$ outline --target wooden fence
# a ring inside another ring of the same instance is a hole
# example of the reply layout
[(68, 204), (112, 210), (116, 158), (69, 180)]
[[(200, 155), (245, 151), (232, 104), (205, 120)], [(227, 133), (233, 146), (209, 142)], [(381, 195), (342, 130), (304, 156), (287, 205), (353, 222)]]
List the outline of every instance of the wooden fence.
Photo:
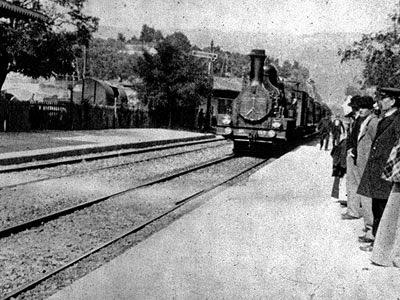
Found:
[(42, 130), (84, 130), (97, 129), (120, 128), (149, 127), (150, 123), (147, 111), (135, 110), (120, 108), (114, 109), (114, 107), (101, 106), (79, 105), (71, 103), (61, 103), (57, 104), (49, 103), (37, 103), (14, 101), (0, 101), (0, 131), (19, 131)]
[(11, 131), (52, 130), (81, 130), (102, 129), (117, 128), (166, 127), (188, 129), (194, 129), (195, 125), (196, 113), (194, 109), (186, 108), (180, 108), (179, 111), (175, 111), (172, 117), (165, 111), (154, 111), (150, 112), (139, 110), (126, 109), (122, 107), (115, 109), (109, 106), (92, 106), (89, 104), (84, 104), (80, 105), (68, 102), (55, 104), (51, 103), (38, 103), (15, 101), (0, 101), (0, 131)]

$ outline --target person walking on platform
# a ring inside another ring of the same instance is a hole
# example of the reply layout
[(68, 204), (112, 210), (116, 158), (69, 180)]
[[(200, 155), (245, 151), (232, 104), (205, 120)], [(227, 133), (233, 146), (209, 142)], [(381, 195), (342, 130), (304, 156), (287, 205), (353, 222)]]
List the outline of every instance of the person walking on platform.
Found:
[[(360, 98), (359, 108), (360, 116), (366, 119), (361, 124), (359, 134), (358, 133), (356, 169), (358, 169), (357, 176), (358, 176), (357, 181), (360, 182), (368, 159), (372, 142), (374, 139), (376, 134), (377, 126), (379, 120), (373, 110), (374, 101), (372, 97), (368, 96)], [(362, 216), (364, 220), (364, 235), (359, 237), (359, 242), (372, 242), (374, 238), (372, 234), (373, 219), (372, 208), (372, 199), (364, 196), (360, 196), (361, 200), (361, 204)]]
[(349, 131), (346, 142), (347, 153), (346, 162), (346, 179), (347, 207), (346, 212), (342, 215), (342, 219), (346, 220), (359, 219), (361, 216), (361, 212), (360, 208), (361, 204), (361, 197), (356, 193), (359, 183), (359, 178), (358, 169), (356, 165), (357, 153), (357, 141), (361, 124), (365, 118), (359, 115), (359, 103), (362, 96), (356, 95), (351, 98), (349, 105), (353, 111), (354, 120)]
[[(380, 92), (382, 95), (378, 101), (381, 111), (383, 115), (377, 126), (376, 135), (372, 143), (368, 160), (357, 191), (358, 194), (364, 196), (372, 198), (373, 225), (372, 230), (373, 237), (375, 237), (392, 187), (392, 183), (384, 180), (381, 176), (390, 153), (395, 144), (400, 138), (400, 110), (399, 112), (400, 100), (398, 97), (400, 94), (400, 90), (391, 88), (382, 88)], [(373, 243), (359, 248), (364, 251), (372, 251), (373, 247)]]
[(392, 150), (383, 172), (382, 178), (394, 184), (391, 191), (379, 225), (374, 244), (371, 259), (372, 263), (382, 266), (394, 266), (400, 268), (400, 140), (398, 140), (396, 145)]
[(340, 182), (346, 173), (346, 158), (347, 154), (346, 149), (346, 139), (342, 139), (337, 145), (332, 148), (331, 155), (333, 160), (333, 164), (332, 175), (334, 178), (334, 180), (332, 188), (331, 197), (335, 198), (339, 200), (338, 202), (344, 205), (347, 201), (340, 199)]
[(329, 139), (332, 126), (332, 123), (329, 116), (325, 116), (327, 117), (322, 118), (318, 125), (317, 129), (319, 133), (320, 141), (320, 150), (322, 150), (325, 141), (325, 150), (327, 151), (328, 149)]
[(202, 131), (204, 128), (205, 117), (204, 114), (203, 109), (200, 109), (198, 113), (197, 120), (197, 126), (198, 130)]
[(343, 123), (339, 118), (339, 116), (336, 116), (336, 117), (332, 123), (332, 141), (333, 147), (334, 147), (339, 144), (341, 135), (345, 133), (345, 129)]

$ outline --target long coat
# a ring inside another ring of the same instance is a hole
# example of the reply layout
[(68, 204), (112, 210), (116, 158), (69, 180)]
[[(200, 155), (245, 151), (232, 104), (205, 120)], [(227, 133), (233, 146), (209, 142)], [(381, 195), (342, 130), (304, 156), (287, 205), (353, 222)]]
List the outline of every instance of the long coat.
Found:
[(330, 134), (332, 127), (332, 123), (330, 119), (326, 117), (326, 118), (321, 119), (321, 120), (318, 125), (317, 128), (319, 132), (320, 137), (324, 137)]
[(395, 182), (393, 187), (379, 225), (374, 244), (371, 260), (378, 265), (387, 266), (395, 266), (400, 268), (400, 246), (399, 248), (400, 240), (400, 183)]
[(371, 146), (374, 139), (376, 135), (377, 127), (379, 120), (375, 114), (372, 114), (365, 119), (366, 124), (361, 124), (360, 131), (358, 136), (357, 149), (357, 157), (356, 164), (359, 172), (359, 176), (358, 180), (360, 181), (366, 166), (370, 152)]
[(367, 197), (381, 199), (388, 199), (393, 184), (381, 178), (384, 167), (391, 151), (393, 147), (400, 137), (400, 111), (398, 110), (391, 115), (380, 120), (377, 126), (376, 136), (371, 146), (370, 152), (363, 175), (362, 176), (357, 192), (359, 194)]

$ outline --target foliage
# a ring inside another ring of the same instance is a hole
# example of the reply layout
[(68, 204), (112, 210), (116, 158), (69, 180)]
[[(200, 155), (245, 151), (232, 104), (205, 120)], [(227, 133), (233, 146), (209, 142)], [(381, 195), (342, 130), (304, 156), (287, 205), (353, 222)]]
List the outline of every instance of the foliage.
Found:
[[(145, 23), (142, 27), (142, 28), (139, 40), (145, 43), (156, 42), (160, 42), (163, 38), (163, 36), (160, 30), (156, 30), (146, 24)], [(136, 39), (135, 35), (133, 38), (132, 36), (132, 40)]]
[(277, 65), (280, 76), (296, 81), (305, 83), (309, 78), (310, 76), (309, 70), (305, 67), (300, 65), (299, 61), (294, 61), (292, 65), (291, 61), (285, 60), (282, 65), (282, 66)]
[(118, 33), (117, 38), (118, 41), (122, 42), (126, 42), (126, 38), (125, 37), (122, 33)]
[(126, 53), (126, 47), (124, 42), (120, 39), (116, 40), (112, 39), (103, 40), (105, 39), (95, 38), (91, 44), (89, 50), (88, 57), (89, 75), (95, 77), (108, 80), (118, 78), (122, 80), (128, 78), (135, 73), (135, 69), (137, 62), (138, 56), (136, 55)]
[[(194, 112), (202, 97), (206, 97), (210, 91), (210, 87), (206, 72), (194, 57), (190, 55), (191, 46), (189, 41), (183, 33), (175, 32), (158, 43), (156, 47), (157, 54), (153, 56), (145, 52), (143, 57), (138, 60), (137, 72), (144, 82), (139, 94), (151, 111), (155, 112), (164, 117), (164, 123), (170, 127), (176, 124), (182, 112)], [(187, 116), (192, 119), (195, 116)]]
[(400, 38), (398, 35), (398, 26), (400, 23), (400, 16), (396, 13), (389, 15), (392, 21), (394, 26), (389, 28), (385, 31), (381, 31), (376, 33), (363, 34), (361, 39), (344, 49), (339, 49), (338, 55), (341, 56), (341, 61), (344, 62), (355, 59), (361, 60), (364, 64), (363, 76), (364, 78), (364, 87), (373, 86), (385, 86), (394, 87), (400, 85), (400, 79), (398, 71), (400, 67), (400, 46), (399, 48)]
[[(211, 52), (218, 54), (217, 58), (213, 65), (214, 76), (231, 76), (238, 77), (247, 76), (250, 72), (250, 59), (248, 55), (234, 52), (224, 51), (218, 46), (212, 49), (209, 47), (203, 48), (202, 51)], [(289, 60), (284, 60), (283, 65), (279, 65), (279, 60), (273, 57), (267, 56), (264, 64), (268, 65), (272, 64), (277, 67), (279, 76), (302, 82), (306, 82), (310, 75), (309, 70), (298, 62), (294, 60), (293, 65)]]
[(40, 76), (49, 77), (53, 72), (66, 74), (73, 71), (73, 66), (75, 45), (83, 45), (87, 46), (92, 34), (97, 29), (98, 21), (95, 17), (88, 16), (83, 13), (83, 6), (86, 0), (50, 0), (42, 5), (37, 1), (24, 1), (8, 0), (7, 2), (29, 9), (36, 11), (48, 17), (48, 22), (36, 21), (30, 20), (29, 22), (17, 19), (0, 19), (0, 38), (2, 42), (0, 45), (0, 90), (8, 73), (12, 71), (20, 72), (28, 76), (36, 78)]

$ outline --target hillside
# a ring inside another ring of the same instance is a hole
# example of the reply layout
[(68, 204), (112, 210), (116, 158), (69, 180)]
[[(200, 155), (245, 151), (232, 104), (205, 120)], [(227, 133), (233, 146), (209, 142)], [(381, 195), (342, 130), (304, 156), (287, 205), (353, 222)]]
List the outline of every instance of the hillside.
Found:
[[(359, 62), (354, 62), (350, 64), (340, 64), (340, 58), (337, 54), (338, 49), (350, 44), (355, 40), (359, 39), (361, 35), (354, 33), (341, 33), (329, 34), (321, 33), (310, 35), (297, 36), (256, 33), (236, 32), (228, 32), (203, 29), (199, 30), (182, 30), (192, 43), (200, 47), (204, 47), (208, 46), (213, 38), (215, 44), (228, 51), (234, 51), (242, 53), (249, 53), (251, 49), (256, 48), (265, 49), (267, 54), (273, 57), (278, 58), (282, 61), (286, 59), (298, 61), (309, 69), (312, 77), (316, 83), (319, 92), (326, 103), (330, 104), (341, 103), (344, 98), (344, 90), (348, 83), (352, 83), (355, 78), (359, 78), (361, 73), (362, 67)], [(100, 26), (97, 36), (104, 38), (117, 36), (118, 32), (123, 33), (128, 39), (133, 35), (139, 36), (138, 32), (124, 28), (108, 27)], [(169, 34), (174, 30), (163, 30), (164, 34)]]

